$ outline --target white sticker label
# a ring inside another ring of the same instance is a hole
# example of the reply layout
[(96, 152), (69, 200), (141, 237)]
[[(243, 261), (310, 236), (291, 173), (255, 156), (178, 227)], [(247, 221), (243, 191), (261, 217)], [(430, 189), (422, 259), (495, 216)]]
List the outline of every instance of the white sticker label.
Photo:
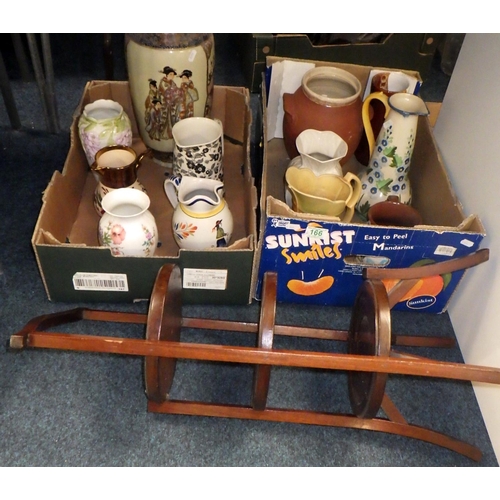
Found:
[(328, 233), (328, 229), (320, 227), (308, 226), (305, 231), (305, 234), (309, 237), (315, 239), (313, 238), (321, 239), (325, 237)]
[(125, 292), (129, 291), (127, 277), (125, 274), (92, 273), (91, 273), (76, 272), (73, 277), (73, 285), (75, 290), (104, 291), (110, 291)]
[(200, 289), (221, 290), (225, 290), (227, 286), (227, 270), (221, 269), (197, 269), (185, 268), (183, 272), (183, 288), (190, 289)]
[(450, 256), (450, 257), (454, 255), (456, 251), (456, 248), (454, 247), (442, 245), (438, 245), (433, 253), (437, 255)]
[(272, 223), (272, 227), (280, 227), (288, 229), (297, 231), (301, 231), (303, 227), (299, 224), (295, 224), (286, 219), (283, 219), (273, 218), (271, 222)]
[(461, 240), (461, 244), (469, 248), (473, 246), (474, 244), (473, 242), (465, 238), (466, 239)]

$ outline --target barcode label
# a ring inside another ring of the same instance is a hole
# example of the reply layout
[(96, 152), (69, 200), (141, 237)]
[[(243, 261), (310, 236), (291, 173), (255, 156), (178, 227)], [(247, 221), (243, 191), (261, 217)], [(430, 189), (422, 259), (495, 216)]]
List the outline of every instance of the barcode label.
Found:
[(456, 248), (454, 247), (442, 245), (438, 245), (434, 253), (435, 254), (437, 255), (450, 256), (450, 257), (454, 255), (456, 251)]
[(185, 268), (183, 271), (183, 288), (190, 289), (202, 289), (221, 290), (225, 290), (227, 286), (227, 270), (223, 269), (197, 269)]
[(129, 291), (127, 277), (125, 274), (90, 273), (78, 272), (73, 277), (73, 285), (75, 290), (102, 291), (110, 291), (125, 292)]

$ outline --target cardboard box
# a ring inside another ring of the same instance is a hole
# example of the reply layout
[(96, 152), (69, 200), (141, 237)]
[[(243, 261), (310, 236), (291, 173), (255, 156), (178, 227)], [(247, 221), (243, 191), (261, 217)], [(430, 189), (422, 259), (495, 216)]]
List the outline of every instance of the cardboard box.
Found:
[[(358, 289), (362, 281), (362, 269), (367, 266), (406, 267), (468, 255), (479, 248), (485, 234), (481, 221), (474, 214), (466, 217), (454, 192), (437, 148), (428, 117), (420, 117), (410, 172), (413, 194), (412, 205), (421, 213), (424, 224), (411, 229), (370, 225), (353, 219), (352, 223), (340, 223), (338, 219), (295, 213), (285, 202), (284, 175), (289, 162), (282, 138), (272, 138), (264, 143), (264, 157), (261, 206), (261, 233), (257, 255), (258, 268), (256, 272), (255, 297), (260, 300), (263, 274), (269, 270), (278, 271), (278, 301), (339, 306), (352, 306)], [(428, 284), (414, 297), (397, 304), (394, 309), (440, 313), (444, 312), (454, 291), (463, 277), (464, 270), (436, 279), (434, 285)], [(372, 68), (315, 61), (315, 65), (334, 65), (353, 72), (365, 86)], [(344, 165), (344, 171), (360, 172), (361, 167), (354, 157)], [(297, 283), (302, 287), (308, 295), (293, 293)], [(320, 293), (314, 293), (315, 287), (323, 284), (326, 289)], [(281, 58), (268, 58), (269, 64)], [(264, 108), (264, 128), (267, 121)]]
[(151, 199), (150, 209), (157, 222), (160, 244), (153, 257), (114, 257), (108, 248), (99, 247), (97, 237), (98, 217), (92, 203), (96, 181), (91, 173), (78, 136), (77, 121), (85, 104), (101, 98), (112, 99), (121, 103), (131, 120), (133, 128), (133, 148), (140, 153), (146, 148), (139, 136), (127, 82), (92, 81), (88, 83), (75, 114), (71, 130), (71, 146), (62, 172), (55, 172), (43, 196), (43, 203), (32, 238), (32, 244), (49, 300), (68, 302), (130, 302), (136, 300), (149, 299), (157, 272), (164, 263), (177, 263), (184, 272), (196, 273), (197, 283), (189, 286), (188, 279), (184, 280), (183, 301), (192, 304), (248, 304), (252, 298), (251, 286), (253, 261), (256, 242), (256, 218), (257, 194), (251, 174), (249, 153), (251, 118), (248, 90), (244, 88), (215, 86), (212, 115), (222, 121), (225, 133), (224, 178), (227, 201), (235, 221), (232, 239), (228, 248), (199, 251), (179, 250), (173, 239), (171, 221), (173, 210), (164, 192), (163, 184), (167, 170), (149, 158), (145, 158), (138, 171), (138, 179), (145, 187)]
[(374, 67), (374, 66), (418, 71), (424, 79), (429, 73), (434, 55), (442, 38), (443, 34), (425, 33), (396, 33), (388, 34), (381, 42), (361, 43), (328, 43), (319, 45), (313, 44), (309, 36), (305, 34), (246, 33), (233, 35), (238, 46), (247, 84), (252, 92), (260, 92), (262, 80), (261, 76), (266, 67), (266, 57), (295, 58), (331, 62), (348, 63)]

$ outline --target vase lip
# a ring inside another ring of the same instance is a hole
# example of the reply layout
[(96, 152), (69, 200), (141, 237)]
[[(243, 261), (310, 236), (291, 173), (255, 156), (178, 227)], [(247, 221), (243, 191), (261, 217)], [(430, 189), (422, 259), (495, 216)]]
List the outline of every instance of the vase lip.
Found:
[[(85, 105), (83, 113), (89, 120), (96, 122), (101, 122), (106, 120), (119, 118), (124, 112), (123, 107), (120, 103), (110, 99), (98, 99), (94, 101)], [(113, 110), (116, 114), (116, 116), (104, 118), (96, 118), (90, 115), (91, 112), (103, 108), (109, 110)]]
[[(348, 145), (339, 135), (332, 131), (326, 130), (306, 129), (297, 136), (296, 145), (298, 151), (300, 155), (304, 155), (312, 159), (316, 163), (321, 164), (325, 164), (337, 161), (345, 157), (348, 151)], [(322, 160), (312, 157), (312, 153), (321, 153), (328, 157)]]
[[(361, 83), (355, 75), (343, 69), (331, 66), (318, 66), (307, 71), (303, 76), (301, 86), (307, 97), (313, 101), (319, 104), (335, 107), (340, 106), (344, 106), (352, 103), (360, 97), (362, 88)], [(330, 97), (317, 93), (309, 87), (309, 83), (314, 79), (319, 77), (328, 78), (350, 85), (352, 89), (352, 93), (344, 97)]]
[[(104, 195), (101, 202), (101, 205), (104, 211), (110, 215), (114, 216), (118, 216), (121, 218), (131, 218), (142, 214), (148, 210), (150, 205), (150, 197), (144, 192), (142, 190), (129, 187), (124, 188), (118, 188), (111, 191)], [(126, 205), (124, 204), (136, 206), (137, 210), (129, 214), (116, 214), (115, 209), (120, 205)]]
[(125, 33), (125, 43), (131, 40), (138, 44), (153, 48), (168, 49), (179, 49), (196, 46), (200, 45), (212, 39), (213, 39), (213, 33)]
[[(181, 119), (172, 126), (172, 134), (176, 148), (183, 149), (207, 145), (219, 140), (223, 134), (223, 130), (221, 122), (218, 120), (207, 117), (195, 116)], [(204, 128), (205, 137), (198, 137), (192, 133), (193, 124), (198, 124), (202, 123)]]

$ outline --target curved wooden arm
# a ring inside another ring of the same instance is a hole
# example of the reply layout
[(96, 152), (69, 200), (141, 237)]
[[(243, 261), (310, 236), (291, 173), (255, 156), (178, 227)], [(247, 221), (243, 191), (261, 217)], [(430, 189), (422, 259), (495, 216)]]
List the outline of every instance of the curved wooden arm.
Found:
[(13, 349), (21, 349), (27, 346), (28, 341), (27, 340), (30, 334), (38, 331), (68, 323), (79, 321), (83, 318), (84, 310), (83, 308), (76, 308), (70, 310), (43, 315), (32, 318), (22, 329), (11, 336), (9, 346)]
[(453, 259), (446, 261), (419, 267), (401, 268), (365, 268), (363, 271), (363, 277), (366, 279), (399, 279), (403, 280), (412, 279), (418, 279), (456, 271), (466, 269), (480, 264), (489, 260), (489, 249), (481, 249), (469, 255)]

